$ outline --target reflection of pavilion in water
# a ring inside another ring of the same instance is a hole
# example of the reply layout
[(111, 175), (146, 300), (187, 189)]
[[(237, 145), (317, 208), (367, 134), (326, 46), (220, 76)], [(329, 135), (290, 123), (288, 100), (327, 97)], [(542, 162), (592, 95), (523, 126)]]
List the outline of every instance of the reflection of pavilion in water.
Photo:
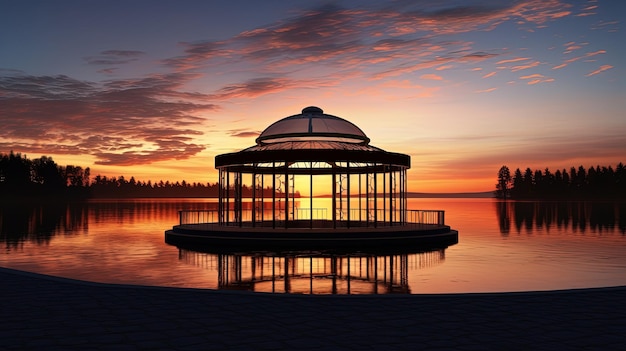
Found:
[(445, 258), (445, 248), (421, 253), (380, 255), (370, 254), (328, 254), (317, 252), (298, 252), (279, 254), (252, 253), (234, 254), (213, 254), (179, 249), (179, 258), (187, 263), (215, 271), (218, 277), (218, 288), (226, 290), (244, 290), (258, 292), (304, 294), (368, 294), (411, 293), (408, 281), (409, 271), (426, 268), (442, 263)]

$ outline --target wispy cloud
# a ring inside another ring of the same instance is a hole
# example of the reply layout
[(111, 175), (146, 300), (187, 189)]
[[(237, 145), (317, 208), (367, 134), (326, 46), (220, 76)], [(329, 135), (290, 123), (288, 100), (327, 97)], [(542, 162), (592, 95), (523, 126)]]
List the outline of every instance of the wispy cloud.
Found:
[(599, 7), (596, 5), (588, 5), (581, 10), (581, 12), (576, 14), (576, 16), (581, 17), (582, 17), (594, 15), (596, 14), (595, 10)]
[(99, 55), (86, 57), (84, 58), (87, 63), (93, 65), (117, 65), (129, 63), (138, 60), (139, 56), (140, 57), (146, 54), (142, 51), (126, 50), (107, 50), (100, 53)]
[(506, 64), (509, 63), (513, 63), (523, 61), (527, 61), (531, 59), (527, 57), (517, 57), (519, 58), (507, 59), (501, 60), (495, 63), (498, 65)]
[(611, 65), (602, 65), (601, 67), (585, 75), (588, 77), (596, 75), (605, 71), (613, 68), (613, 66)]
[(98, 164), (127, 165), (145, 164), (163, 160), (188, 158), (207, 147), (194, 141), (194, 137), (200, 135), (197, 126), (205, 120), (195, 114), (200, 111), (216, 109), (215, 105), (199, 102), (204, 97), (200, 94), (184, 93), (178, 89), (192, 77), (182, 74), (166, 74), (134, 79), (108, 81), (103, 84), (77, 80), (66, 76), (40, 76), (22, 75), (0, 76), (0, 100), (3, 106), (0, 116), (4, 137), (0, 145), (1, 149), (19, 149), (25, 152), (68, 154), (87, 154), (95, 156)]
[(525, 80), (526, 80), (528, 85), (533, 85), (541, 83), (552, 82), (554, 81), (554, 79), (549, 77), (546, 77), (540, 74), (530, 74), (532, 75), (521, 76), (520, 79)]
[(440, 76), (435, 74), (424, 74), (420, 76), (420, 79), (429, 80), (443, 80), (443, 77)]
[[(180, 43), (184, 50), (183, 55), (165, 60), (165, 64), (179, 71), (208, 71), (234, 64), (256, 73), (259, 80), (264, 80), (269, 75), (295, 80), (299, 73), (323, 64), (330, 78), (343, 79), (348, 69), (358, 72), (366, 79), (381, 80), (428, 70), (445, 70), (455, 65), (483, 61), (499, 56), (499, 51), (483, 52), (472, 49), (472, 43), (452, 39), (452, 35), (478, 30), (490, 31), (515, 18), (528, 25), (541, 25), (569, 14), (569, 5), (560, 1), (525, 0), (521, 1), (484, 4), (479, 6), (444, 2), (435, 9), (428, 4), (399, 2), (379, 6), (347, 8), (336, 5), (326, 5), (301, 12), (293, 17), (264, 26), (243, 32), (229, 39), (217, 41), (205, 41)], [(250, 96), (233, 92), (246, 91), (250, 81), (230, 83), (216, 91), (215, 96)], [(291, 84), (267, 84), (268, 93), (292, 88)], [(503, 61), (502, 63), (516, 62), (524, 58)], [(516, 70), (525, 69), (519, 65)], [(430, 73), (420, 73), (417, 77)]]
[(552, 69), (560, 69), (565, 67), (571, 63), (575, 62), (579, 60), (591, 57), (598, 55), (605, 54), (607, 50), (599, 50), (595, 51), (586, 53), (583, 55), (569, 58), (569, 59), (564, 60), (564, 62), (556, 66), (552, 67)]
[(229, 134), (234, 137), (246, 138), (247, 139), (251, 138), (255, 138), (259, 136), (261, 132), (257, 131), (253, 131), (237, 129), (238, 130), (231, 130), (230, 129)]
[[(572, 14), (572, 6), (560, 0), (523, 0), (519, 1), (489, 1), (479, 6), (456, 1), (432, 3), (399, 1), (366, 7), (343, 7), (331, 4), (301, 11), (290, 17), (219, 40), (203, 40), (180, 43), (181, 55), (162, 59), (158, 74), (146, 74), (138, 77), (97, 82), (83, 81), (64, 76), (37, 76), (0, 71), (0, 119), (3, 129), (2, 149), (21, 145), (23, 151), (92, 154), (100, 164), (130, 165), (190, 157), (207, 146), (199, 142), (199, 125), (205, 122), (201, 112), (218, 110), (220, 103), (234, 99), (248, 99), (295, 89), (337, 85), (349, 79), (366, 80), (371, 91), (401, 89), (411, 96), (431, 96), (440, 88), (426, 88), (418, 84), (420, 79), (443, 80), (438, 72), (451, 69), (483, 70), (484, 63), (499, 60), (495, 63), (513, 72), (536, 67), (543, 63), (529, 55), (501, 57), (512, 54), (503, 48), (484, 49), (472, 41), (463, 40), (461, 34), (477, 31), (493, 31), (506, 22), (526, 29), (546, 26), (549, 22)], [(102, 74), (111, 75), (123, 70), (122, 66), (141, 60), (147, 55), (141, 50), (104, 50), (83, 60)], [(217, 77), (211, 91), (204, 93), (190, 92), (187, 84), (201, 77)], [(497, 72), (488, 67), (482, 78), (493, 77)], [(251, 136), (255, 131), (239, 131), (234, 136)], [(593, 75), (607, 69), (606, 65), (588, 75)], [(496, 87), (476, 92), (493, 92)], [(574, 50), (576, 43), (572, 43), (566, 50)]]
[(512, 72), (516, 72), (521, 70), (525, 70), (527, 69), (536, 67), (540, 65), (542, 63), (539, 61), (534, 61), (526, 64), (513, 66), (511, 69)]
[(251, 79), (242, 83), (231, 84), (221, 88), (215, 93), (210, 96), (211, 100), (227, 100), (237, 98), (252, 98), (271, 93), (285, 90), (296, 87), (300, 87), (302, 82), (295, 81), (287, 78), (278, 78), (264, 77)]
[(571, 52), (582, 48), (582, 46), (578, 45), (572, 45), (567, 47), (566, 46), (564, 53), (565, 54), (571, 53)]

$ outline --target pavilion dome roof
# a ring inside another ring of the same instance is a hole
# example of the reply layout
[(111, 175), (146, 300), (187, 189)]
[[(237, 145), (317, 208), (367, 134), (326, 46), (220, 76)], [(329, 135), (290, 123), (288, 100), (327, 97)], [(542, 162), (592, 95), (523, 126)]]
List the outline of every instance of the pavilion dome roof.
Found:
[(318, 107), (311, 106), (303, 109), (301, 114), (290, 116), (277, 121), (266, 128), (259, 136), (256, 140), (258, 146), (280, 143), (291, 142), (304, 142), (345, 143), (367, 145), (370, 140), (361, 129), (354, 124), (346, 120), (339, 117), (323, 113), (323, 110)]

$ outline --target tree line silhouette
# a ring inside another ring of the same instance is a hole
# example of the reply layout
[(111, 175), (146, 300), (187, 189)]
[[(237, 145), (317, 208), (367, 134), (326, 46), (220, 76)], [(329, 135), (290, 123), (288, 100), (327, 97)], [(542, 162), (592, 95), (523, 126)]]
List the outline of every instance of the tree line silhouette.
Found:
[[(0, 154), (0, 193), (3, 198), (67, 198), (71, 199), (102, 198), (172, 197), (218, 197), (219, 191), (219, 183), (201, 183), (197, 182), (189, 183), (184, 180), (180, 182), (161, 181), (157, 182), (147, 181), (139, 181), (132, 177), (128, 179), (124, 176), (112, 177), (97, 175), (91, 180), (90, 168), (70, 165), (60, 167), (51, 157), (43, 156), (37, 159), (30, 159), (12, 151), (8, 154)], [(252, 193), (251, 188), (243, 184), (242, 191), (242, 196), (251, 197)], [(263, 191), (263, 197), (272, 197), (272, 187), (266, 187)]]
[(538, 170), (533, 171), (528, 167), (523, 173), (518, 167), (512, 176), (507, 166), (502, 166), (499, 171), (495, 194), (496, 198), (527, 199), (626, 199), (626, 167), (620, 162), (614, 170), (611, 166), (597, 166), (586, 169), (582, 166), (559, 170), (552, 172), (547, 167), (544, 171)]

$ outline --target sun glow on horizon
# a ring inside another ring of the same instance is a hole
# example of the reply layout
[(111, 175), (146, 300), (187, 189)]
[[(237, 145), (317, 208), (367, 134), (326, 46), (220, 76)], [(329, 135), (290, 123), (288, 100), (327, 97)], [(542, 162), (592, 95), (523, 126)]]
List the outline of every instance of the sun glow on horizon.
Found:
[[(54, 4), (35, 0), (38, 11), (18, 2), (0, 13), (5, 51), (0, 58), (0, 121), (3, 127), (0, 153), (12, 151), (33, 157), (50, 156), (60, 165), (90, 166), (91, 174), (154, 181), (218, 182), (214, 156), (251, 147), (257, 135), (276, 120), (299, 113), (305, 106), (319, 106), (326, 113), (344, 118), (361, 128), (377, 148), (410, 155), (413, 163), (408, 173), (409, 192), (480, 192), (493, 190), (499, 168), (564, 169), (599, 165), (614, 166), (623, 160), (626, 135), (623, 64), (626, 53), (619, 26), (626, 16), (625, 5), (620, 2), (597, 2), (592, 6), (560, 0), (545, 2), (529, 0), (497, 2), (474, 0), (462, 6), (455, 0), (407, 5), (395, 2), (359, 4), (343, 0), (321, 7), (317, 1), (264, 3), (240, 0), (217, 5), (198, 1), (162, 4), (148, 10), (138, 2), (120, 13), (117, 3)], [(89, 36), (85, 35), (83, 23), (94, 23)], [(49, 43), (54, 43), (65, 50), (52, 50)]]

